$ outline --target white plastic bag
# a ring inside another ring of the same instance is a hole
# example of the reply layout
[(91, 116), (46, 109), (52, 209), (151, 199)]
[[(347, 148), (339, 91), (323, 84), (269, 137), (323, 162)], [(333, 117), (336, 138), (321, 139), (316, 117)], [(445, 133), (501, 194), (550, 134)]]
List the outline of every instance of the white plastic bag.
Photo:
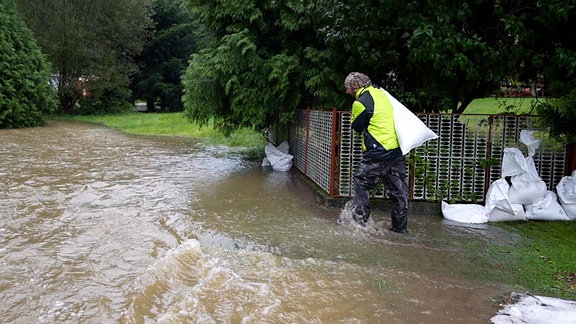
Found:
[(501, 209), (513, 212), (513, 209), (508, 199), (508, 192), (510, 187), (504, 178), (502, 178), (495, 181), (490, 185), (486, 195), (486, 200), (484, 214), (489, 215), (492, 210), (497, 207)]
[(382, 89), (387, 96), (393, 108), (395, 128), (401, 150), (404, 156), (407, 154), (413, 149), (420, 146), (426, 141), (434, 139), (439, 136), (430, 129), (413, 113), (384, 89)]
[(277, 147), (270, 143), (265, 146), (265, 150), (266, 158), (265, 157), (262, 163), (262, 166), (271, 166), (273, 170), (278, 171), (289, 171), (292, 166), (293, 162), (293, 156), (288, 153), (289, 149), (288, 142), (284, 141)]
[(285, 154), (289, 154), (289, 143), (286, 141), (284, 141), (278, 145), (277, 148), (281, 152)]
[(267, 157), (264, 157), (261, 165), (263, 167), (271, 167), (271, 164)]
[(489, 220), (484, 213), (484, 206), (475, 204), (449, 204), (443, 200), (441, 210), (444, 218), (450, 220), (463, 223), (485, 223)]
[(561, 179), (556, 188), (556, 191), (561, 205), (564, 209), (568, 217), (572, 220), (576, 220), (576, 170), (572, 172), (572, 176), (565, 176)]
[(537, 170), (532, 156), (529, 156), (525, 158), (526, 164), (526, 171), (529, 177), (533, 180), (541, 180), (541, 178), (539, 175)]
[(484, 208), (484, 214), (488, 217), (488, 221), (493, 222), (503, 221), (526, 220), (523, 206), (520, 204), (514, 204), (509, 201), (508, 194), (510, 187), (505, 179), (501, 178), (493, 182), (489, 187), (486, 197), (486, 202)]
[(533, 138), (533, 133), (535, 132), (528, 130), (521, 130), (520, 134), (520, 138), (519, 141), (527, 146), (528, 152), (528, 156), (531, 157), (535, 154), (536, 149), (540, 146), (540, 140), (537, 140)]
[(508, 176), (512, 176), (526, 172), (528, 168), (526, 164), (526, 160), (522, 152), (518, 148), (514, 148), (506, 147), (504, 149), (501, 170), (501, 176), (504, 177)]
[(566, 221), (570, 220), (563, 208), (558, 201), (557, 195), (551, 191), (547, 191), (541, 199), (535, 202), (531, 205), (526, 205), (526, 218), (529, 220), (545, 220), (550, 221), (561, 220)]
[(502, 177), (513, 176), (527, 172), (530, 177), (535, 180), (541, 180), (534, 163), (533, 156), (537, 147), (539, 146), (540, 141), (532, 139), (532, 132), (530, 131), (522, 130), (520, 135), (521, 137), (520, 141), (524, 143), (528, 148), (529, 155), (525, 158), (523, 154), (518, 148), (505, 147), (503, 155), (501, 175)]
[(508, 198), (511, 203), (522, 204), (524, 205), (531, 204), (539, 200), (541, 200), (546, 193), (547, 189), (546, 185), (543, 181), (538, 179), (534, 180), (532, 176), (527, 172), (522, 173), (511, 177), (511, 182), (512, 184), (508, 192)]
[(511, 204), (512, 212), (505, 210), (497, 208), (493, 209), (488, 216), (488, 221), (491, 222), (514, 221), (526, 220), (525, 212), (523, 205), (519, 204)]
[(521, 294), (511, 292), (510, 299), (512, 303), (504, 305), (502, 309), (494, 316), (490, 319), (490, 323), (497, 324), (529, 323), (548, 324), (574, 324), (576, 317), (576, 301), (556, 298), (538, 295), (533, 295), (529, 293)]

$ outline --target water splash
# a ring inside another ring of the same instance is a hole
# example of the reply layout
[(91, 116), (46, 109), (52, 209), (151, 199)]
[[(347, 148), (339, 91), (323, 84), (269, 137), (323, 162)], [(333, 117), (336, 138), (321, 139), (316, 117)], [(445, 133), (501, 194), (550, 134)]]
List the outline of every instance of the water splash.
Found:
[(353, 201), (348, 201), (342, 209), (341, 209), (339, 217), (337, 221), (338, 224), (343, 225), (358, 225), (353, 218), (354, 212), (354, 208), (355, 209)]
[(379, 231), (380, 227), (384, 227), (383, 221), (376, 219), (375, 215), (371, 215), (364, 225), (360, 225), (354, 220), (355, 208), (353, 201), (348, 201), (342, 209), (341, 209), (339, 217), (337, 221), (338, 224), (358, 228), (362, 228), (370, 232)]

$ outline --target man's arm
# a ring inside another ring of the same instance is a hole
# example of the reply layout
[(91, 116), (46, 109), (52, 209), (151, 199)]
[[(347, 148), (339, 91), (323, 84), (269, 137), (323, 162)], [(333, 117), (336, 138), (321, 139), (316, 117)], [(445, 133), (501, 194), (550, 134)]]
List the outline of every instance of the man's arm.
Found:
[(355, 131), (360, 133), (368, 127), (371, 115), (359, 101), (354, 101), (352, 108), (352, 127)]

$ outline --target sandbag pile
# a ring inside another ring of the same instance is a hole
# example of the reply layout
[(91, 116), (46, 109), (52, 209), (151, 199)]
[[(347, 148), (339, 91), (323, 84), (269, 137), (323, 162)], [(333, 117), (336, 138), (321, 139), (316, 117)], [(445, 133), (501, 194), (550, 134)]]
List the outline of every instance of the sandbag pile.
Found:
[(556, 189), (557, 193), (550, 191), (537, 173), (533, 157), (540, 144), (539, 140), (534, 140), (532, 131), (522, 130), (520, 134), (520, 142), (526, 145), (528, 150), (528, 156), (524, 157), (523, 153), (518, 148), (505, 148), (501, 168), (501, 178), (490, 184), (486, 195), (485, 204), (482, 208), (483, 217), (479, 216), (480, 205), (468, 204), (450, 205), (442, 201), (442, 211), (444, 218), (454, 221), (468, 223), (476, 223), (523, 220), (576, 220), (576, 169), (571, 176), (566, 176), (562, 178)]

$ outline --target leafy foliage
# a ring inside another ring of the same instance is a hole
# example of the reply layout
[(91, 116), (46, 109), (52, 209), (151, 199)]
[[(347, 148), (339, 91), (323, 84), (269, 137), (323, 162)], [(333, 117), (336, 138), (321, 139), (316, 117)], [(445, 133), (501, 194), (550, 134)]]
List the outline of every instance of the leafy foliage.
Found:
[[(180, 93), (187, 118), (205, 124), (212, 120), (217, 127), (228, 133), (239, 127), (260, 127), (277, 120), (284, 122), (292, 120), (296, 109), (311, 106), (318, 108), (348, 108), (351, 99), (344, 94), (342, 80), (351, 71), (365, 72), (377, 84), (386, 88), (414, 111), (462, 113), (471, 101), (492, 94), (504, 79), (522, 80), (534, 84), (536, 75), (545, 75), (546, 94), (560, 99), (541, 106), (540, 112), (548, 124), (561, 123), (553, 132), (569, 139), (571, 128), (562, 126), (562, 119), (571, 121), (576, 114), (570, 94), (576, 85), (576, 37), (571, 28), (576, 16), (574, 1), (546, 1), (498, 2), (467, 1), (432, 3), (409, 0), (360, 0), (353, 3), (333, 0), (306, 2), (295, 0), (224, 1), (186, 0), (131, 0), (60, 1), (56, 2), (17, 0), (21, 10), (54, 67), (58, 80), (59, 98), (63, 112), (80, 113), (115, 111), (127, 98), (128, 77), (136, 70), (133, 60), (148, 39), (148, 45), (140, 61), (141, 70), (133, 81), (134, 98), (146, 99), (150, 109), (158, 104), (165, 110), (181, 110)], [(151, 29), (150, 10), (152, 2), (156, 7), (156, 33), (146, 38)], [(194, 52), (184, 74), (180, 73), (190, 52)]]
[(574, 5), (568, 1), (479, 2), (471, 1), (432, 3), (408, 0), (397, 1), (387, 0), (380, 1), (362, 0), (353, 3), (331, 0), (320, 0), (309, 3), (291, 0), (273, 1), (217, 1), (187, 0), (188, 5), (202, 24), (206, 42), (202, 43), (200, 52), (192, 58), (184, 79), (186, 112), (191, 120), (208, 121), (213, 115), (220, 122), (219, 126), (229, 130), (241, 125), (259, 125), (268, 121), (276, 114), (283, 120), (291, 120), (293, 109), (309, 106), (347, 108), (350, 100), (343, 94), (342, 80), (349, 71), (360, 71), (369, 75), (373, 82), (386, 88), (414, 111), (447, 112), (461, 113), (474, 99), (488, 96), (496, 91), (504, 79), (532, 81), (542, 72), (547, 78), (550, 94), (559, 95), (561, 88), (573, 88), (574, 41), (569, 24), (574, 18)]
[(544, 125), (550, 127), (552, 134), (568, 143), (576, 143), (576, 118), (576, 35), (573, 31), (573, 25), (576, 20), (576, 6), (573, 1), (544, 1), (534, 8), (530, 15), (526, 15), (526, 25), (532, 27), (521, 41), (526, 49), (525, 56), (525, 68), (521, 70), (529, 74), (540, 73), (546, 78), (546, 89), (547, 95), (554, 97), (554, 100), (548, 100), (538, 107), (538, 113), (541, 117)]
[(314, 43), (313, 17), (309, 9), (314, 5), (296, 1), (216, 1), (210, 2), (190, 0), (189, 5), (210, 36), (203, 40), (203, 48), (191, 57), (189, 66), (183, 78), (184, 90), (184, 105), (187, 116), (192, 120), (206, 123), (213, 117), (217, 127), (226, 131), (245, 126), (263, 126), (277, 118), (283, 121), (292, 120), (295, 109), (311, 103), (316, 96), (304, 83), (313, 75), (313, 66), (306, 56), (307, 46)]
[(0, 1), (0, 76), (0, 128), (17, 128), (39, 126), (45, 124), (45, 115), (55, 110), (56, 106), (56, 93), (50, 83), (50, 67), (35, 41), (31, 32), (26, 26), (16, 11), (14, 1)]
[(87, 107), (81, 108), (78, 103), (82, 97), (84, 103), (90, 102), (92, 113), (101, 113), (115, 110), (117, 104), (121, 104), (129, 97), (101, 97), (113, 93), (123, 93), (128, 86), (130, 74), (136, 71), (136, 66), (133, 61), (135, 55), (139, 53), (143, 46), (147, 29), (150, 24), (150, 0), (105, 0), (83, 1), (68, 0), (56, 1), (17, 0), (20, 12), (24, 15), (26, 21), (35, 34), (40, 45), (52, 64), (57, 81), (61, 112), (72, 113), (86, 112)]
[(180, 78), (187, 66), (189, 56), (196, 50), (196, 39), (193, 32), (195, 28), (192, 17), (182, 6), (181, 1), (165, 0), (154, 0), (154, 13), (152, 17), (155, 27), (151, 36), (147, 41), (142, 54), (138, 57), (137, 62), (141, 66), (139, 71), (135, 74), (130, 87), (133, 91), (132, 99), (146, 99), (148, 111), (155, 111), (157, 106), (163, 111), (181, 111), (183, 107), (182, 100), (182, 89)]
[(338, 66), (365, 72), (372, 77), (372, 81), (386, 88), (415, 111), (441, 111), (462, 112), (473, 99), (490, 94), (507, 74), (512, 66), (518, 66), (517, 48), (510, 44), (510, 37), (503, 22), (509, 21), (510, 9), (482, 2), (434, 3), (410, 1), (383, 1), (376, 3), (369, 1), (360, 1), (353, 5), (335, 4), (323, 31), (330, 48), (341, 52)]
[(565, 95), (555, 99), (550, 99), (538, 106), (538, 111), (542, 124), (550, 128), (550, 134), (566, 143), (576, 143), (576, 131), (573, 126), (576, 125), (576, 90), (574, 90)]

